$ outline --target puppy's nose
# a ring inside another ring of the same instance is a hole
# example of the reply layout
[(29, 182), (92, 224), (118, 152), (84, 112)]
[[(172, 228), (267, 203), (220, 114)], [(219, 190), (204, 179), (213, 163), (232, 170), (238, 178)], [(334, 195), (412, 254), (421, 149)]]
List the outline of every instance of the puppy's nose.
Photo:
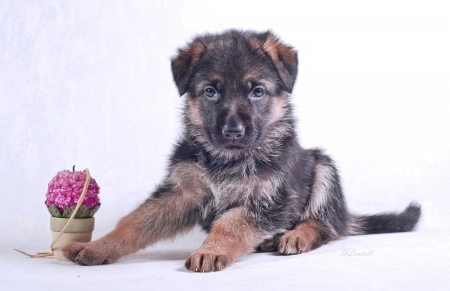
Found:
[(245, 130), (244, 126), (239, 124), (240, 125), (233, 127), (226, 125), (222, 128), (222, 132), (225, 138), (227, 139), (234, 140), (241, 139), (244, 135)]

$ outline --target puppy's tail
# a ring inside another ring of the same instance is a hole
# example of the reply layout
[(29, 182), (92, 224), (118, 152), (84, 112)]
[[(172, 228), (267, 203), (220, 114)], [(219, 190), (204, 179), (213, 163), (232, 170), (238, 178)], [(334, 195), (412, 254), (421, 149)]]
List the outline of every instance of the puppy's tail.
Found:
[(347, 235), (353, 235), (374, 234), (381, 233), (404, 232), (411, 231), (417, 223), (421, 214), (421, 208), (419, 204), (413, 201), (402, 213), (383, 213), (372, 215), (350, 215), (347, 231)]

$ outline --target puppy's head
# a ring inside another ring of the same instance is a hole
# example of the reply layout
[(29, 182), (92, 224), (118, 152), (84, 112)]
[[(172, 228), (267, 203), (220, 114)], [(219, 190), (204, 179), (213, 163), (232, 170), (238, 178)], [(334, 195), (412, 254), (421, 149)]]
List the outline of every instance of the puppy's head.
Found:
[(277, 37), (270, 32), (259, 33), (248, 31), (240, 31), (232, 30), (221, 34), (208, 34), (197, 37), (185, 47), (178, 50), (178, 55), (172, 59), (172, 73), (180, 95), (187, 95), (187, 103), (186, 112), (187, 122), (196, 128), (195, 136), (199, 137), (202, 142), (220, 151), (232, 151), (237, 152), (260, 147), (265, 141), (276, 123), (287, 114), (287, 94), (292, 92), (297, 73), (297, 54), (292, 48), (280, 42)]

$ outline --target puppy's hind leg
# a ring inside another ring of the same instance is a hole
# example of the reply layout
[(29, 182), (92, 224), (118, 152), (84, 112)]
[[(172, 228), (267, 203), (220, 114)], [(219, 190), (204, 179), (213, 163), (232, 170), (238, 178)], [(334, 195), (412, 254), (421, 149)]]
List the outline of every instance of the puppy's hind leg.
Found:
[(338, 173), (333, 161), (319, 150), (311, 151), (315, 160), (314, 177), (310, 195), (304, 212), (299, 223), (291, 230), (285, 233), (280, 239), (278, 245), (278, 252), (285, 254), (297, 254), (310, 251), (330, 241), (345, 235), (348, 216), (345, 200), (341, 188)]
[(198, 212), (198, 202), (189, 195), (183, 195), (183, 191), (167, 185), (160, 187), (158, 198), (151, 197), (131, 213), (120, 220), (115, 229), (103, 237), (95, 241), (88, 243), (73, 243), (66, 246), (63, 250), (65, 256), (74, 262), (80, 265), (96, 265), (113, 263), (122, 257), (135, 252), (162, 239), (172, 238), (179, 233), (189, 230), (194, 226), (197, 220)]

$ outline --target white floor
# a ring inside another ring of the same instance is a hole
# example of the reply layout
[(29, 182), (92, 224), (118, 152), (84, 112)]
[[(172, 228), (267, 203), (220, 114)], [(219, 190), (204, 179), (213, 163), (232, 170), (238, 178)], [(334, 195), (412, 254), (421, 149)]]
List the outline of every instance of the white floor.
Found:
[[(310, 253), (292, 256), (283, 256), (272, 253), (255, 253), (246, 256), (224, 271), (213, 273), (191, 273), (184, 268), (184, 259), (200, 245), (203, 235), (196, 232), (173, 242), (162, 243), (127, 257), (112, 265), (84, 267), (68, 262), (61, 262), (51, 258), (43, 259), (32, 259), (14, 251), (15, 247), (28, 252), (47, 251), (48, 240), (22, 241), (18, 238), (12, 238), (7, 241), (3, 238), (0, 250), (0, 290), (177, 290), (281, 290), (287, 287), (296, 290), (450, 290), (450, 233), (419, 232), (360, 236), (347, 238), (332, 242)], [(353, 254), (365, 252), (369, 256), (350, 256)]]

